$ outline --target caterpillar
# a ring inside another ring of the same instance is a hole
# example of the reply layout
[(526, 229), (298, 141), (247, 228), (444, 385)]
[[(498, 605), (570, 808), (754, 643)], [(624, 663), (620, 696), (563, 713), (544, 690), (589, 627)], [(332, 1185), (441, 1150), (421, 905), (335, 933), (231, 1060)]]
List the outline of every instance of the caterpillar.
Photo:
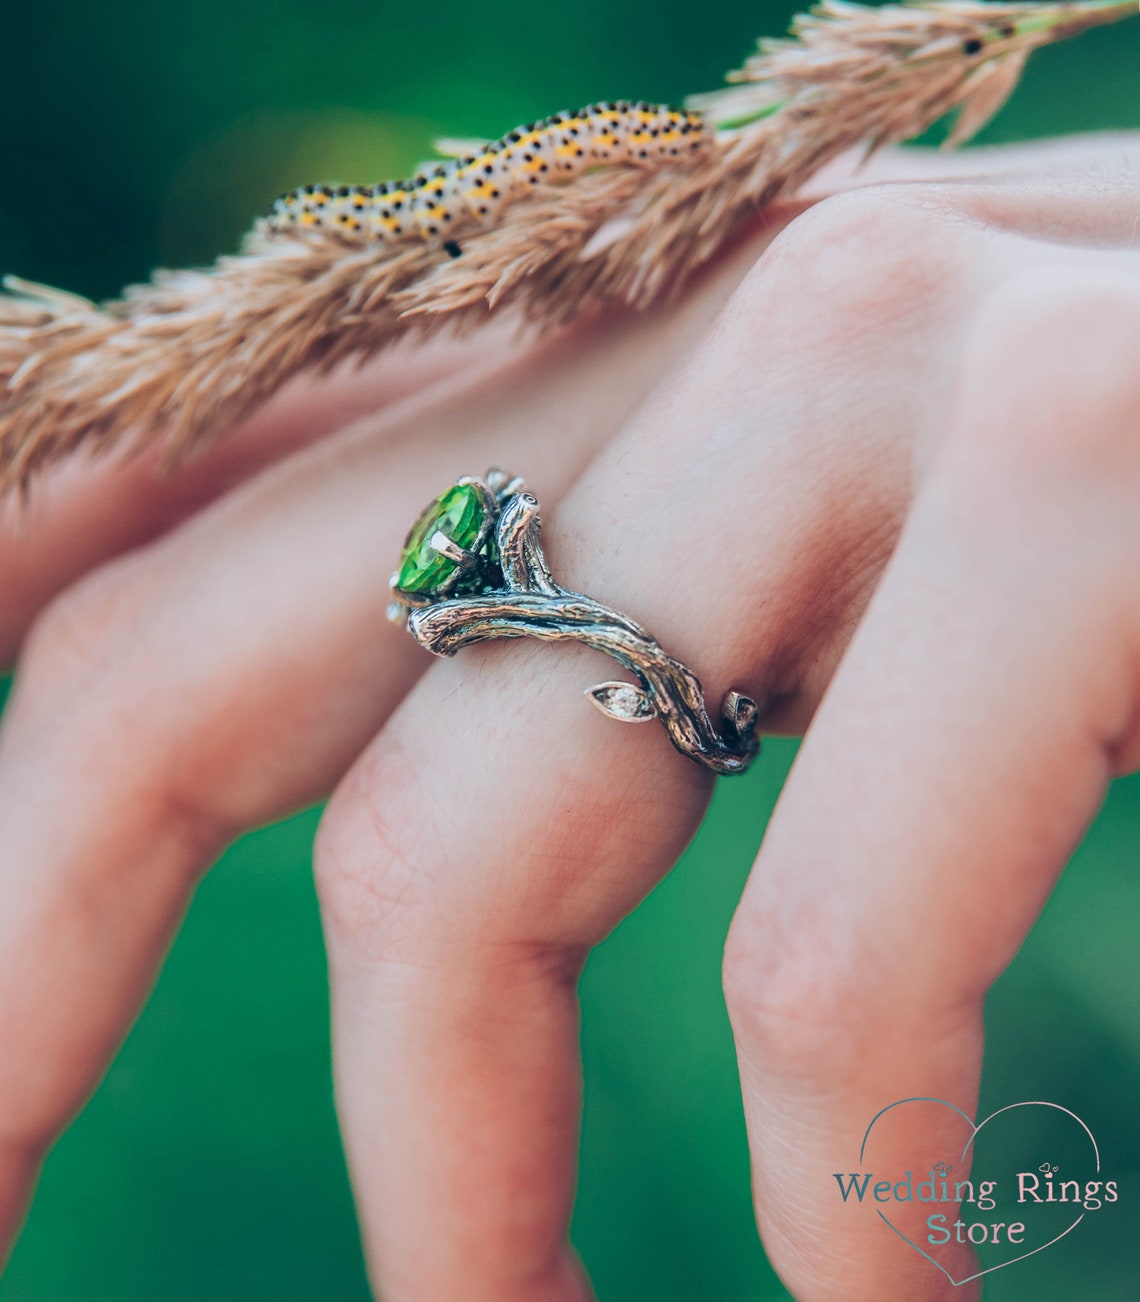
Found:
[(413, 179), (366, 186), (309, 185), (280, 196), (264, 221), (270, 232), (323, 229), (349, 238), (388, 241), (445, 239), (444, 249), (458, 257), (460, 247), (450, 237), (457, 228), (474, 222), (488, 227), (502, 208), (540, 183), (569, 179), (593, 167), (614, 162), (650, 165), (662, 160), (679, 159), (702, 149), (708, 141), (701, 115), (660, 105), (622, 101), (592, 104), (575, 112), (563, 112), (513, 131), (474, 154), (446, 161)]

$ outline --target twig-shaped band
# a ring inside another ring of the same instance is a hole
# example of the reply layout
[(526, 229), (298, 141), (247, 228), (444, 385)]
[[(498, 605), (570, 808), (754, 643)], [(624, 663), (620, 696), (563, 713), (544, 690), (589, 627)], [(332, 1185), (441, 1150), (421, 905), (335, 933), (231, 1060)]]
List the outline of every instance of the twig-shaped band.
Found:
[[(684, 664), (666, 653), (647, 631), (631, 619), (586, 596), (563, 588), (553, 580), (542, 551), (538, 501), (515, 480), (507, 481), (508, 494), (474, 480), (498, 506), (494, 552), (488, 555), (466, 554), (467, 572), (486, 579), (469, 593), (427, 601), (420, 595), (393, 588), (409, 631), (422, 646), (436, 655), (449, 655), (466, 646), (488, 639), (528, 637), (546, 641), (574, 640), (609, 655), (637, 676), (638, 683), (606, 682), (586, 690), (588, 697), (605, 713), (621, 721), (638, 722), (659, 718), (677, 750), (717, 773), (743, 773), (758, 752), (756, 703), (736, 691), (728, 692), (722, 706), (719, 733), (709, 715), (699, 679)], [(438, 552), (462, 563), (463, 549), (437, 531), (430, 544)], [(488, 474), (489, 485), (508, 479), (501, 471)]]

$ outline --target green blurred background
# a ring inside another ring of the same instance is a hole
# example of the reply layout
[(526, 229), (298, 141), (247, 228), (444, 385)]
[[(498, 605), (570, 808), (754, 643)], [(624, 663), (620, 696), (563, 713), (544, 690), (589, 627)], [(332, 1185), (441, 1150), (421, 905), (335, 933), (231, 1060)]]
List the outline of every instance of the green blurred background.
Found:
[[(424, 10), (366, 0), (198, 0), (187, 5), (52, 0), (5, 7), (2, 23), (0, 269), (100, 297), (164, 264), (200, 263), (232, 247), (252, 216), (285, 187), (316, 179), (372, 180), (408, 172), (436, 134), (497, 135), (517, 122), (604, 96), (672, 100), (715, 85), (759, 35), (784, 29), (791, 7), (727, 0), (697, 16), (690, 0), (631, 5), (589, 0), (550, 11), (514, 0), (489, 5), (441, 0)], [(309, 865), (315, 810), (239, 842), (203, 884), (154, 996), (95, 1098), (49, 1159), (29, 1223), (0, 1287), (0, 1302), (256, 1299), (352, 1302), (368, 1297), (331, 1102), (323, 954)], [(775, 742), (749, 778), (722, 783), (703, 829), (678, 869), (591, 959), (583, 984), (586, 1087), (581, 1187), (573, 1235), (605, 1302), (740, 1302), (784, 1297), (752, 1229), (745, 1141), (729, 1031), (717, 980), (723, 934), (795, 747)], [(1123, 1194), (1048, 1252), (992, 1276), (988, 1299), (1134, 1299), (1140, 1272), (1135, 1210), (1140, 1193), (1140, 1017), (1136, 998), (1140, 909), (1140, 779), (1119, 783), (1028, 942), (991, 997), (983, 1110), (1029, 1097), (1061, 1102), (1089, 1121)], [(994, 142), (1085, 129), (1140, 126), (1140, 21), (1037, 55), (1013, 101), (983, 138)]]

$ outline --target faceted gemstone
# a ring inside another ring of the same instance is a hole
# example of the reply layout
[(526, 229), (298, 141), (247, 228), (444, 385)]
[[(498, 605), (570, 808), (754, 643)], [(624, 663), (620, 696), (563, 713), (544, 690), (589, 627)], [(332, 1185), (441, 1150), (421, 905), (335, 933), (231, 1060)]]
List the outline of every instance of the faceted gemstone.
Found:
[(442, 532), (461, 547), (472, 548), (476, 542), (485, 517), (484, 501), (479, 489), (473, 485), (455, 485), (436, 498), (419, 516), (408, 535), (401, 555), (397, 586), (406, 592), (428, 593), (437, 588), (451, 576), (457, 567), (457, 563), (433, 549), (429, 541), (436, 531)]

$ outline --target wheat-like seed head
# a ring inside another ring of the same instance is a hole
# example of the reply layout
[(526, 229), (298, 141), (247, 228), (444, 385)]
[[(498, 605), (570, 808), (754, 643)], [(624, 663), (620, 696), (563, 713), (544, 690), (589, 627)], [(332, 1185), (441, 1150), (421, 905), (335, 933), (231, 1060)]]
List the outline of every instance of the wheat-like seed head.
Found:
[(460, 259), (429, 242), (368, 244), (318, 232), (283, 235), (257, 225), (239, 255), (220, 258), (208, 271), (163, 272), (103, 308), (77, 297), (10, 278), (0, 305), (0, 489), (27, 488), (36, 472), (78, 448), (110, 449), (132, 441), (161, 439), (171, 465), (216, 439), (303, 367), (327, 368), (349, 356), (366, 358), (409, 332), (470, 325), (511, 304), (527, 319), (556, 324), (610, 300), (644, 307), (675, 295), (768, 201), (793, 190), (833, 157), (862, 142), (870, 149), (917, 135), (953, 109), (959, 113), (948, 143), (966, 141), (1002, 106), (1034, 48), (1135, 13), (1135, 4), (1105, 0), (1067, 4), (936, 3), (877, 7), (826, 0), (809, 15), (796, 18), (790, 40), (765, 41), (725, 88), (690, 101), (718, 129), (712, 146), (691, 159), (644, 166), (607, 164), (564, 185), (543, 185), (505, 209), (492, 228), (466, 235)]

